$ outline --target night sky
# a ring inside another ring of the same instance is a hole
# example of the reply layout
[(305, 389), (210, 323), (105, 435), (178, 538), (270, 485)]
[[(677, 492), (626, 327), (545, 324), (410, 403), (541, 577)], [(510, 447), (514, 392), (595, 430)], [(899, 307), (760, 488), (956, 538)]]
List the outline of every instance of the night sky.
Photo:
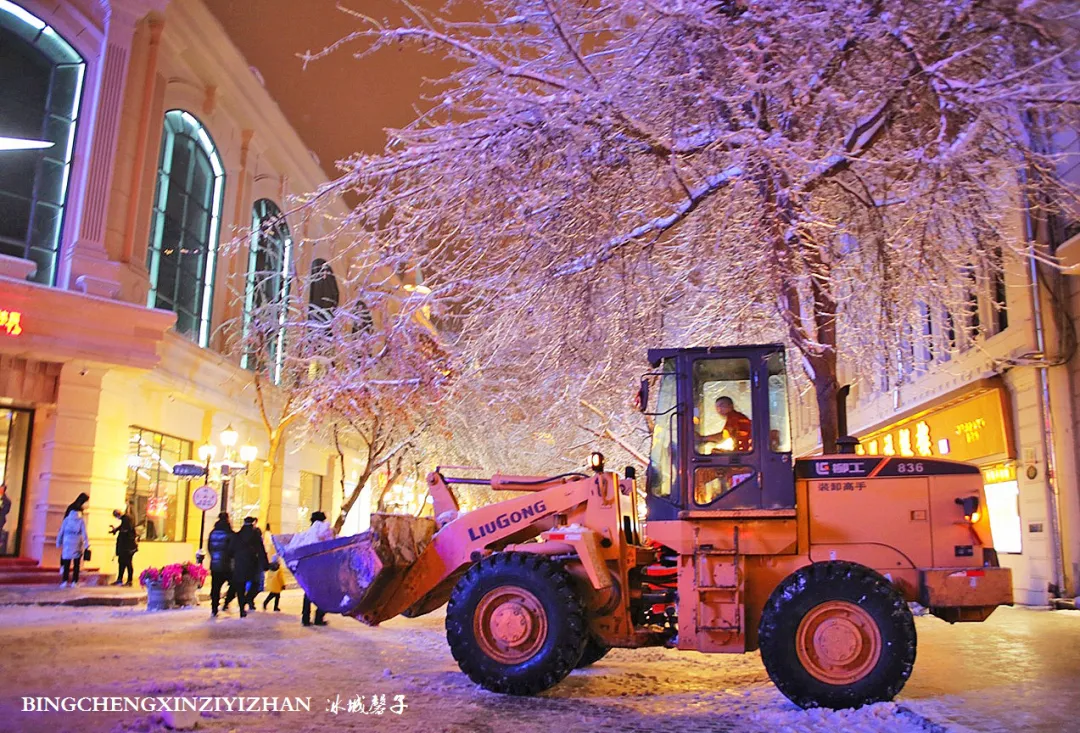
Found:
[[(336, 0), (257, 0), (204, 0), (248, 62), (262, 73), (268, 90), (307, 146), (315, 151), (328, 175), (335, 175), (334, 162), (355, 152), (379, 152), (386, 143), (386, 127), (404, 126), (416, 118), (415, 108), (425, 106), (422, 97), (424, 76), (440, 76), (448, 66), (435, 57), (422, 54), (414, 48), (386, 49), (372, 57), (359, 61), (351, 55), (359, 46), (344, 47), (328, 58), (313, 62), (305, 71), (299, 53), (319, 50), (360, 26), (360, 21), (338, 10)], [(352, 7), (378, 19), (399, 19), (401, 6), (389, 0), (353, 0)], [(438, 3), (427, 0), (427, 6), (438, 7)]]

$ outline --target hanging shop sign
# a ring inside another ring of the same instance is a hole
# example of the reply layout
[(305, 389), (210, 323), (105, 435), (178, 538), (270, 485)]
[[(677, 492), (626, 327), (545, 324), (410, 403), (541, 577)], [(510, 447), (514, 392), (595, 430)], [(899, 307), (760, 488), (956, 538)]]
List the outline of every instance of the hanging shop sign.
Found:
[(857, 453), (865, 455), (914, 457), (937, 457), (970, 462), (1004, 461), (1015, 457), (1011, 434), (1007, 396), (1003, 387), (995, 385), (981, 387), (881, 429), (860, 437)]

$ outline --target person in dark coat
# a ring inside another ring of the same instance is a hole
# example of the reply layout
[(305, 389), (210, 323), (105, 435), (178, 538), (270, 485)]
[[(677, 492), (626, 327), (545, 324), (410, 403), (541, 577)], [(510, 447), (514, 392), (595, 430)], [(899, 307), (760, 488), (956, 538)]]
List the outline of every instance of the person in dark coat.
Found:
[(239, 605), (241, 618), (246, 617), (249, 604), (247, 587), (249, 582), (254, 582), (256, 574), (260, 574), (268, 567), (269, 563), (264, 546), (254, 524), (255, 517), (245, 518), (244, 526), (234, 536), (232, 544), (233, 572), (230, 594), (235, 592)]
[[(221, 512), (207, 540), (207, 547), (210, 559), (212, 618), (217, 616), (222, 585), (233, 576), (231, 554), (232, 544), (235, 534), (232, 529), (227, 512)], [(232, 591), (232, 585), (230, 580), (230, 595)]]
[[(255, 517), (247, 517), (244, 522), (251, 524), (258, 539), (259, 544), (264, 550), (262, 563), (262, 567), (253, 577), (249, 582), (247, 588), (247, 597), (249, 602), (248, 611), (256, 611), (256, 606), (255, 601), (258, 595), (265, 589), (264, 578), (264, 573), (269, 567), (268, 555), (265, 551), (265, 546), (264, 535), (262, 531), (257, 525)], [(267, 525), (267, 531), (269, 531), (269, 525)]]
[[(117, 510), (113, 510), (113, 516), (119, 520), (119, 525), (110, 528), (110, 533), (116, 534), (116, 555), (118, 559), (118, 579), (112, 584), (116, 586), (122, 585), (131, 586), (133, 582), (133, 557), (138, 549), (135, 528), (131, 517), (127, 514), (122, 514)], [(124, 579), (125, 569), (127, 573), (127, 580), (125, 584)]]

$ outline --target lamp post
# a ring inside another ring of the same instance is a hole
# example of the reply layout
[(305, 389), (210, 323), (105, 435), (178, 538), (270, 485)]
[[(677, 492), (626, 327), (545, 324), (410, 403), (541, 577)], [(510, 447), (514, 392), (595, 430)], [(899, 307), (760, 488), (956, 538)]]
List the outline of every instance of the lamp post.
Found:
[[(229, 424), (219, 435), (219, 440), (224, 449), (222, 461), (217, 464), (222, 483), (220, 505), (220, 512), (226, 512), (228, 505), (228, 492), (232, 475), (246, 471), (251, 462), (257, 458), (258, 448), (250, 443), (242, 445), (237, 452), (236, 446), (239, 438), (238, 432)], [(205, 462), (207, 479), (209, 480), (211, 464), (217, 452), (216, 446), (209, 442), (199, 447), (199, 458)]]
[[(258, 451), (254, 445), (246, 444), (240, 447), (239, 452), (240, 463), (235, 461), (236, 453), (235, 448), (239, 435), (229, 424), (218, 437), (224, 449), (222, 461), (216, 464), (222, 483), (220, 506), (220, 512), (227, 512), (229, 480), (232, 474), (246, 471), (249, 464), (256, 459)], [(217, 447), (208, 441), (199, 447), (198, 454), (200, 460), (204, 465), (201, 472), (209, 486), (213, 461), (217, 453)], [(208, 506), (202, 512), (200, 527), (200, 545), (195, 557), (200, 564), (203, 558), (203, 541), (205, 530), (205, 517)]]

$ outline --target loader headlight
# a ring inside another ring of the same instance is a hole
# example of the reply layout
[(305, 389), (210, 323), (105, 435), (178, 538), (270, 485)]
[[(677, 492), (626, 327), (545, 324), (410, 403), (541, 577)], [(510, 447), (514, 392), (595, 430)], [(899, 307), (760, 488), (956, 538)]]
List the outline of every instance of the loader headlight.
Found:
[(979, 510), (980, 504), (978, 495), (954, 499), (955, 503), (961, 506), (965, 520), (973, 524), (979, 521), (981, 515)]
[(595, 472), (600, 473), (604, 471), (604, 457), (602, 453), (598, 452), (592, 452), (590, 456), (590, 466)]

